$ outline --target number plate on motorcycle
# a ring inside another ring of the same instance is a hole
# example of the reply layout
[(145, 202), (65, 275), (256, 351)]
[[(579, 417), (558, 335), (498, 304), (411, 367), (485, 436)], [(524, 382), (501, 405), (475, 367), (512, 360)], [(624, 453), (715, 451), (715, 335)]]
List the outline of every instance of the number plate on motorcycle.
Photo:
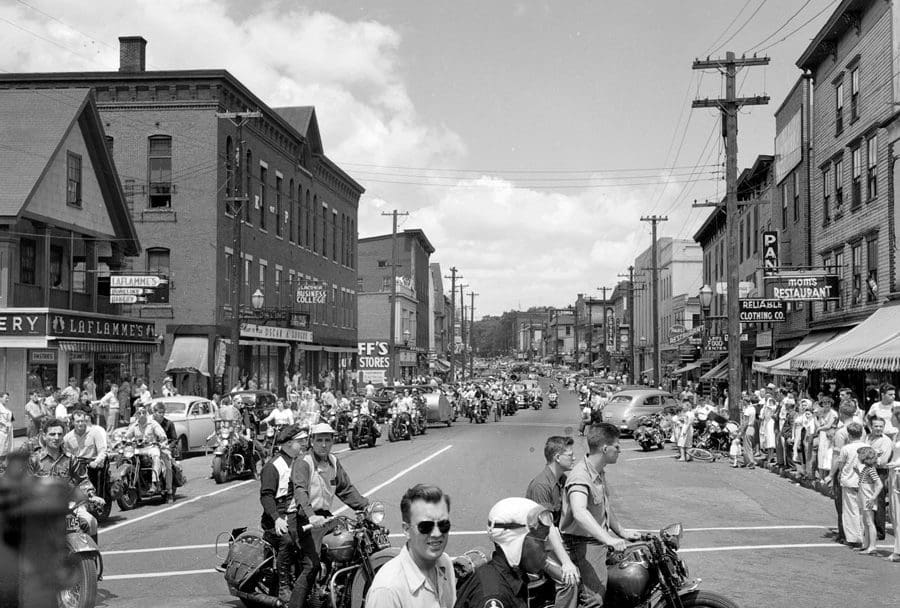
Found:
[(73, 514), (67, 514), (66, 517), (66, 531), (76, 531), (80, 530), (80, 522), (77, 516)]

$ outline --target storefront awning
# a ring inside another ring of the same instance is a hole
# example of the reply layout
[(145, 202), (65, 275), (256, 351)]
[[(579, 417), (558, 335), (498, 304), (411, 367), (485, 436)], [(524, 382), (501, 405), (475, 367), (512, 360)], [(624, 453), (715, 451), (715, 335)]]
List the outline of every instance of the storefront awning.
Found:
[(325, 352), (337, 353), (354, 354), (358, 352), (358, 348), (354, 347), (327, 346), (326, 346), (322, 347)]
[(601, 368), (605, 367), (605, 365), (603, 361), (599, 359), (593, 362), (592, 366), (595, 368)]
[(846, 332), (842, 330), (827, 330), (808, 333), (792, 350), (773, 360), (753, 362), (752, 367), (753, 371), (772, 375), (803, 375), (802, 371), (791, 368), (791, 361), (810, 351), (834, 340)]
[(141, 342), (101, 341), (82, 341), (60, 340), (56, 342), (61, 350), (68, 352), (120, 353), (152, 353), (156, 351), (158, 347), (156, 343)]
[(442, 372), (446, 372), (450, 370), (450, 365), (447, 361), (440, 359), (436, 359), (432, 361), (435, 371)]
[(701, 376), (700, 381), (717, 381), (726, 379), (728, 374), (728, 360), (725, 358), (710, 370)]
[(675, 370), (670, 374), (675, 375), (680, 375), (689, 372), (698, 368), (702, 365), (703, 361), (702, 360), (698, 360), (688, 364), (681, 368)]
[(165, 368), (166, 372), (198, 373), (209, 377), (208, 358), (209, 337), (203, 336), (176, 336), (172, 348), (169, 360)]
[(323, 347), (320, 345), (301, 344), (297, 344), (297, 348), (304, 351), (317, 352), (322, 351)]
[(791, 368), (796, 369), (864, 370), (871, 371), (900, 371), (900, 305), (892, 304), (879, 309), (865, 320), (838, 338), (804, 354), (791, 361)]

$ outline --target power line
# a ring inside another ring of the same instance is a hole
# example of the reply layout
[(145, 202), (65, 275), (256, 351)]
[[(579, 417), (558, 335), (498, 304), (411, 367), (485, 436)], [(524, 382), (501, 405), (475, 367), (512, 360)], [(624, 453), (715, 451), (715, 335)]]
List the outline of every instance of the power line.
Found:
[(757, 52), (763, 52), (774, 47), (783, 42), (798, 32), (818, 17), (830, 9), (841, 0), (833, 0), (833, 1), (802, 24), (777, 41), (767, 46), (757, 50)]
[(760, 42), (748, 48), (744, 53), (747, 53), (760, 46), (775, 36), (782, 30), (810, 4), (812, 0), (806, 0), (784, 23)]
[[(720, 181), (722, 177), (717, 176), (693, 179), (639, 182), (610, 184), (584, 184), (574, 185), (542, 184), (526, 184), (521, 186), (508, 182), (503, 183), (503, 187), (510, 187), (514, 189), (551, 190), (584, 189), (611, 188), (620, 188), (646, 186), (651, 186), (661, 184), (680, 184), (684, 183)], [(441, 187), (458, 189), (481, 188), (490, 188), (496, 186), (496, 182), (484, 183), (443, 183), (388, 180), (373, 178), (361, 178), (360, 181), (385, 184), (430, 187)]]
[(653, 167), (602, 169), (560, 170), (546, 169), (499, 169), (479, 168), (469, 169), (400, 166), (334, 161), (343, 167), (365, 167), (381, 169), (386, 169), (456, 173), (499, 174), (586, 174), (616, 172), (665, 171), (671, 170), (693, 168), (693, 165), (658, 167)]
[[(392, 177), (413, 179), (417, 178), (451, 180), (458, 180), (477, 179), (481, 177), (496, 177), (518, 182), (539, 182), (543, 183), (552, 182), (587, 182), (599, 180), (638, 180), (657, 179), (689, 176), (696, 172), (698, 167), (694, 166), (689, 171), (674, 171), (670, 172), (662, 171), (652, 173), (633, 175), (601, 175), (577, 177), (555, 177), (546, 175), (538, 177), (507, 177), (500, 175), (469, 176), (465, 175), (455, 176), (431, 174), (423, 172), (416, 173), (394, 172), (381, 172), (362, 170), (354, 171), (354, 175), (367, 175), (375, 177), (388, 178)], [(719, 169), (707, 172), (716, 173)]]
[(715, 40), (707, 49), (702, 55), (707, 55), (711, 53), (713, 48), (722, 38), (727, 32), (734, 24), (746, 8), (750, 4), (751, 0), (746, 0), (744, 4), (728, 25), (726, 26)]
[(710, 53), (716, 53), (723, 47), (727, 44), (743, 30), (756, 15), (765, 4), (766, 4), (767, 0), (762, 0), (758, 7), (756, 9), (747, 19), (728, 39), (723, 42), (717, 47)]

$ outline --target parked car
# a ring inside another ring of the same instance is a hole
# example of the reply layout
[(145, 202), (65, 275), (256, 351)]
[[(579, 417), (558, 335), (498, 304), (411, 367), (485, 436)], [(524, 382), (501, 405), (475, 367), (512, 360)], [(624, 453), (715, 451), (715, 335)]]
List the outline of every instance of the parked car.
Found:
[(649, 388), (636, 389), (619, 391), (612, 396), (603, 410), (603, 420), (617, 426), (623, 434), (632, 435), (636, 429), (641, 418), (660, 412), (667, 408), (678, 405), (677, 399), (670, 392)]
[(162, 397), (153, 399), (148, 406), (148, 411), (152, 411), (157, 403), (164, 403), (166, 410), (166, 418), (172, 421), (175, 427), (179, 448), (182, 455), (192, 451), (202, 451), (207, 447), (206, 438), (214, 432), (215, 404), (208, 399), (196, 396), (179, 395), (170, 397)]

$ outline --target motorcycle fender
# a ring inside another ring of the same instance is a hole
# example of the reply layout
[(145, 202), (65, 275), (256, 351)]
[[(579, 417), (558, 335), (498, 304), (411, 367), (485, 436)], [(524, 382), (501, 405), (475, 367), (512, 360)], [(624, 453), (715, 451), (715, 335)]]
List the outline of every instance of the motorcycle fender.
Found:
[(373, 572), (377, 571), (377, 570), (400, 553), (401, 548), (392, 546), (376, 552), (369, 556), (369, 564)]
[(81, 532), (71, 532), (66, 535), (66, 544), (67, 548), (70, 553), (95, 553), (99, 555), (99, 548), (92, 538), (88, 534)]
[(216, 456), (223, 456), (226, 451), (226, 449), (221, 447), (218, 447), (214, 450), (213, 455)]
[[(684, 582), (682, 586), (678, 589), (677, 594), (680, 598), (698, 590), (700, 586), (701, 580), (699, 579), (692, 579)], [(662, 595), (661, 591), (655, 591), (650, 601), (651, 608), (667, 608), (668, 604), (667, 600)]]

